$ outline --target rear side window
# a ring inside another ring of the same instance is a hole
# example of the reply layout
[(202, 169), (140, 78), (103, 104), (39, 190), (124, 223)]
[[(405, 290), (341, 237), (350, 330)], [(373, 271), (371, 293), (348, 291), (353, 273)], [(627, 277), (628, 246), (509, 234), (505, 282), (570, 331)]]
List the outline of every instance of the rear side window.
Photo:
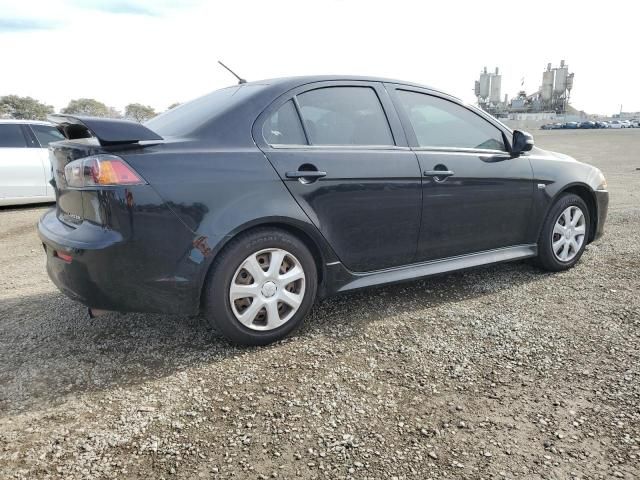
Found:
[(309, 138), (310, 143), (314, 145), (394, 145), (392, 134), (381, 104), (374, 90), (369, 87), (327, 87), (306, 92), (297, 96), (302, 116)]
[(22, 131), (20, 124), (0, 124), (0, 148), (26, 148), (27, 146), (26, 140)]
[(398, 97), (416, 135), (419, 147), (442, 147), (457, 148), (486, 149), (506, 151), (502, 132), (493, 125), (471, 111), (453, 102), (429, 95), (415, 92), (398, 90)]
[(263, 126), (263, 136), (266, 142), (271, 145), (305, 145), (307, 144), (302, 126), (293, 102), (290, 100), (283, 105), (267, 119)]
[(47, 147), (49, 143), (64, 140), (65, 138), (56, 128), (52, 126), (42, 125), (31, 125), (31, 127), (40, 144), (43, 148)]
[(209, 94), (173, 108), (145, 122), (144, 125), (162, 137), (177, 137), (190, 135), (212, 120), (233, 111), (263, 89), (265, 85), (251, 85), (247, 84), (220, 89)]

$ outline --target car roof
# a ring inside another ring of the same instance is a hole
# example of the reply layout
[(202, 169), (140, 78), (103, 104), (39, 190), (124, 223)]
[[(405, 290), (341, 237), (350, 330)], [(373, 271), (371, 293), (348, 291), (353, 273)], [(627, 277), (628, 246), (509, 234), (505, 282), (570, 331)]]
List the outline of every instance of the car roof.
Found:
[(310, 75), (306, 76), (297, 76), (274, 78), (248, 82), (242, 85), (261, 85), (266, 86), (281, 87), (285, 90), (312, 83), (332, 81), (357, 81), (376, 82), (391, 83), (427, 89), (453, 98), (459, 99), (446, 92), (426, 85), (394, 79), (371, 76), (345, 75)]
[(4, 119), (0, 118), (0, 124), (27, 124), (48, 125), (52, 125), (52, 123), (46, 121), (34, 120), (12, 119)]

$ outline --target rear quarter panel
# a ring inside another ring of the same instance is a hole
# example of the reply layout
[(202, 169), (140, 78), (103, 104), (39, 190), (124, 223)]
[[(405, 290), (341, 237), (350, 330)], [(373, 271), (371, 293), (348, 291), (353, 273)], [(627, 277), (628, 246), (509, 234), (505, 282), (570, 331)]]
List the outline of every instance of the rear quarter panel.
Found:
[(123, 155), (125, 159), (149, 182), (166, 204), (192, 232), (189, 259), (197, 267), (198, 282), (202, 285), (208, 270), (215, 256), (231, 238), (250, 227), (266, 224), (276, 224), (289, 225), (303, 231), (312, 238), (320, 249), (323, 261), (327, 262), (335, 260), (334, 254), (306, 215), (290, 194), (262, 152), (256, 148), (210, 148), (195, 144), (187, 147), (183, 145), (174, 149), (168, 145), (140, 154)]

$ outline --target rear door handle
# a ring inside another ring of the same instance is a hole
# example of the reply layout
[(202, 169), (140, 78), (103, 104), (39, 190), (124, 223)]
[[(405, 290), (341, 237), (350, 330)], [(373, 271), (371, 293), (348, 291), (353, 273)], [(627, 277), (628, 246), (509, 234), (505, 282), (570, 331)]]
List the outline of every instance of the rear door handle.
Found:
[(297, 170), (299, 171), (290, 171), (285, 173), (286, 178), (299, 179), (301, 178), (316, 179), (324, 177), (328, 174), (322, 171), (303, 171)]
[(453, 171), (447, 170), (429, 170), (423, 172), (423, 175), (429, 177), (447, 177), (452, 176), (455, 174)]

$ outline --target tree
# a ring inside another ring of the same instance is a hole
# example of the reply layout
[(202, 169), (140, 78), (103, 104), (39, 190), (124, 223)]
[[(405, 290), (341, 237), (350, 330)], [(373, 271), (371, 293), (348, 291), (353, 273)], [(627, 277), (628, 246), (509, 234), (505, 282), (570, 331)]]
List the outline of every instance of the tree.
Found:
[(156, 116), (156, 112), (152, 107), (143, 105), (138, 103), (128, 104), (125, 108), (125, 117), (134, 120), (138, 122), (142, 122)]
[(67, 114), (76, 114), (100, 117), (108, 117), (110, 112), (109, 108), (105, 104), (94, 99), (82, 98), (76, 99), (70, 101), (67, 107), (62, 110), (62, 113)]
[(52, 106), (44, 104), (30, 97), (22, 97), (15, 95), (8, 95), (6, 96), (0, 97), (0, 116), (9, 116), (10, 118), (30, 120), (44, 120), (48, 114), (52, 114), (54, 110)]
[(169, 110), (170, 110), (176, 107), (181, 105), (181, 103), (180, 102), (176, 102), (172, 104), (166, 109)]
[(0, 103), (0, 119), (8, 119), (12, 118), (12, 110), (9, 106), (2, 103)]

